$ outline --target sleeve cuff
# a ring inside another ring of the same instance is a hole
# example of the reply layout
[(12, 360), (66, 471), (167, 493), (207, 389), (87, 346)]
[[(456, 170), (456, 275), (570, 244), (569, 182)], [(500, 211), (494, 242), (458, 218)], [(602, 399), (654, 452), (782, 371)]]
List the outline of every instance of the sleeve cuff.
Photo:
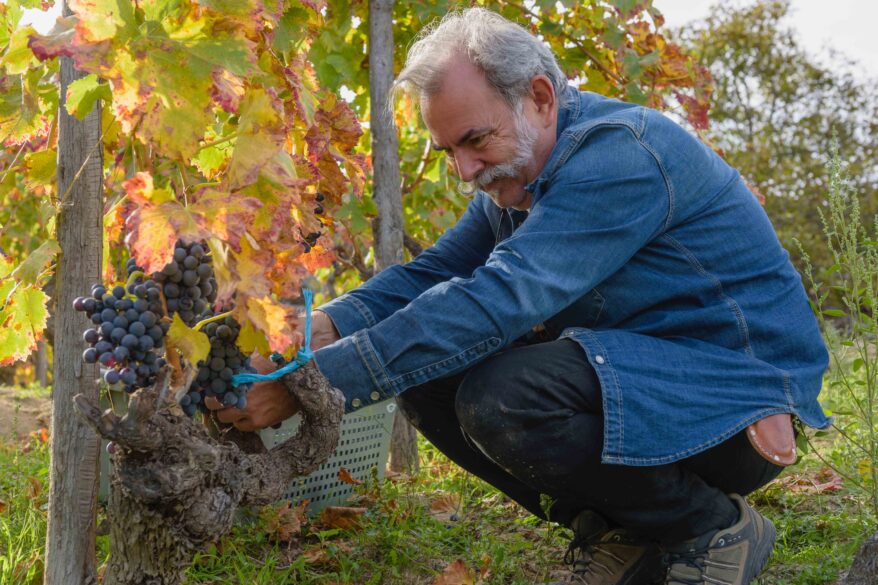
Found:
[(326, 313), (332, 321), (341, 337), (347, 337), (358, 331), (374, 326), (378, 322), (367, 306), (354, 296), (346, 294), (336, 298), (315, 309)]
[(332, 386), (339, 389), (345, 397), (345, 413), (397, 396), (400, 390), (390, 379), (381, 364), (366, 331), (361, 330), (314, 352), (314, 360), (321, 373), (328, 379)]

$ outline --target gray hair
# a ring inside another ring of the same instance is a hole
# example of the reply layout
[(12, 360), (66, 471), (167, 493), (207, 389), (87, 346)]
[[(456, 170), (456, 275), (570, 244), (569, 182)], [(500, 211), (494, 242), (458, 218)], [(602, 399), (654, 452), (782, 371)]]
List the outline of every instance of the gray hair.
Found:
[(415, 97), (429, 96), (439, 91), (441, 80), (450, 60), (457, 55), (463, 55), (484, 72), (488, 82), (514, 110), (518, 107), (523, 97), (530, 93), (530, 80), (537, 75), (545, 75), (554, 87), (556, 98), (561, 104), (567, 80), (550, 49), (541, 41), (522, 27), (491, 11), (481, 8), (470, 8), (464, 10), (451, 12), (421, 31), (408, 52), (405, 66), (394, 83), (393, 92), (395, 96), (401, 90)]

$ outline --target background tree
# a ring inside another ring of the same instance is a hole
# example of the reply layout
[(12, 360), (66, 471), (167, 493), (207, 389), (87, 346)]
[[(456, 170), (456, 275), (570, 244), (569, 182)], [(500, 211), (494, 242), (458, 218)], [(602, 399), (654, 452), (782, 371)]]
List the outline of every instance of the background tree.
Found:
[(681, 41), (710, 71), (714, 81), (710, 127), (703, 134), (765, 199), (765, 206), (781, 241), (801, 271), (802, 267), (793, 238), (799, 239), (818, 270), (826, 270), (832, 264), (822, 243), (818, 208), (823, 205), (829, 189), (828, 161), (832, 137), (837, 135), (841, 158), (848, 163), (853, 190), (864, 195), (867, 204), (862, 213), (871, 217), (878, 209), (878, 87), (874, 80), (864, 80), (861, 71), (835, 54), (824, 65), (803, 46), (785, 20), (790, 10), (790, 0), (761, 0), (743, 7), (719, 3), (711, 8), (708, 18), (678, 32)]

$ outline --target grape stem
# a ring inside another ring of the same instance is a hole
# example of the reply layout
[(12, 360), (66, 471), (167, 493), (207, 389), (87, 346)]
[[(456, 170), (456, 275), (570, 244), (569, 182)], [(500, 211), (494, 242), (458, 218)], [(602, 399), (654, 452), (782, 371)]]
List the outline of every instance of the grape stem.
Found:
[(145, 274), (141, 271), (133, 271), (129, 276), (125, 286), (126, 290), (138, 277), (145, 277)]
[(203, 320), (197, 323), (193, 328), (194, 331), (200, 331), (202, 327), (210, 323), (223, 319), (228, 316), (232, 314), (231, 310), (213, 316), (209, 318)]

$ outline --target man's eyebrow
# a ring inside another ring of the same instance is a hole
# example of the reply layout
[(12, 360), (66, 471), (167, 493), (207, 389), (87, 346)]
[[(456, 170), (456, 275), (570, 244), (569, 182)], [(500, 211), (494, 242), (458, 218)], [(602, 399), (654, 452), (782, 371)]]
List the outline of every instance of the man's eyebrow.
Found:
[[(492, 129), (488, 127), (481, 128), (471, 128), (466, 132), (455, 142), (455, 146), (460, 146), (476, 137), (489, 133)], [(439, 151), (448, 151), (449, 147), (440, 146), (431, 140), (431, 149)]]

